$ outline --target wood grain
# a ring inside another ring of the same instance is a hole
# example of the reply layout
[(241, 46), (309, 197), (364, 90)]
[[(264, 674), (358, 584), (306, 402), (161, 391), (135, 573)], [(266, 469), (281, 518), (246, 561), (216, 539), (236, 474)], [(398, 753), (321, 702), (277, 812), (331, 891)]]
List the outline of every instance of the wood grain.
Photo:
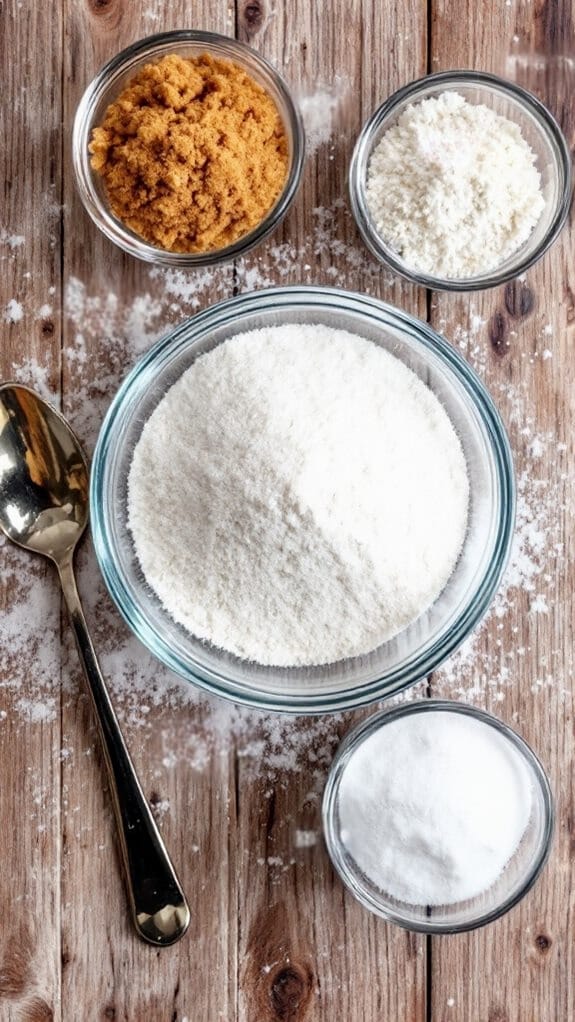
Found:
[[(547, 591), (549, 613), (534, 615), (525, 592), (512, 616), (490, 621), (478, 640), (477, 657), (522, 645), (528, 650), (503, 695), (479, 684), (473, 700), (518, 726), (549, 768), (558, 798), (557, 836), (551, 862), (537, 887), (507, 919), (473, 935), (429, 941), (388, 926), (361, 910), (334, 876), (318, 836), (320, 792), (338, 736), (358, 718), (298, 722), (300, 762), (283, 747), (288, 730), (252, 713), (232, 727), (215, 700), (184, 698), (173, 679), (128, 635), (96, 575), (89, 541), (79, 556), (82, 594), (134, 759), (192, 902), (190, 934), (174, 948), (159, 953), (135, 941), (127, 917), (111, 814), (89, 706), (50, 567), (3, 545), (1, 559), (0, 735), (0, 801), (5, 838), (0, 880), (0, 1022), (123, 1020), (127, 1022), (359, 1022), (562, 1022), (573, 1015), (573, 738), (572, 653), (575, 644), (573, 486), (575, 288), (573, 238), (568, 232), (525, 280), (483, 296), (432, 296), (431, 322), (462, 346), (483, 373), (510, 428), (519, 473), (533, 464), (515, 396), (518, 387), (538, 430), (552, 437), (539, 469), (543, 484), (555, 487), (562, 545)], [(347, 208), (345, 171), (362, 120), (395, 88), (433, 68), (472, 66), (495, 70), (533, 89), (554, 110), (573, 142), (573, 10), (568, 1), (474, 5), (470, 0), (350, 1), (321, 5), (273, 0), (210, 0), (204, 3), (112, 0), (68, 0), (57, 6), (14, 0), (0, 8), (4, 84), (0, 230), (2, 373), (44, 385), (62, 405), (89, 451), (104, 412), (123, 375), (154, 336), (199, 307), (257, 285), (314, 282), (372, 293), (426, 318), (426, 292), (396, 280), (366, 254)], [(308, 155), (302, 189), (285, 223), (263, 247), (215, 274), (192, 274), (176, 282), (121, 254), (89, 221), (74, 190), (69, 148), (72, 118), (83, 90), (101, 64), (140, 36), (177, 27), (202, 27), (246, 40), (276, 65), (299, 96), (330, 95), (334, 129)], [(458, 684), (433, 678), (431, 689), (455, 696)], [(543, 668), (555, 672), (556, 684), (536, 689)]]
[[(0, 894), (0, 1017), (6, 1022), (51, 1019), (59, 1001), (60, 975), (60, 755), (59, 687), (60, 677), (59, 619), (60, 609), (58, 585), (48, 564), (3, 543), (1, 554), (0, 613), (9, 643), (0, 650), (0, 789), (3, 842)], [(39, 374), (49, 392), (58, 396), (60, 369), (60, 333), (58, 313), (41, 309), (50, 294), (50, 305), (57, 307), (60, 296), (60, 129), (61, 85), (59, 73), (37, 75), (33, 57), (38, 37), (43, 39), (57, 70), (61, 65), (60, 15), (48, 5), (37, 5), (23, 12), (15, 1), (1, 11), (0, 44), (3, 86), (10, 98), (0, 108), (0, 128), (3, 140), (0, 155), (0, 266), (1, 278), (0, 317), (2, 336), (0, 355), (2, 379), (18, 378), (28, 384)], [(42, 121), (35, 116), (37, 108), (45, 111)], [(45, 643), (44, 628), (54, 637)]]
[[(510, 431), (517, 476), (534, 469), (530, 449), (533, 433), (550, 437), (537, 476), (556, 491), (562, 549), (555, 560), (548, 614), (532, 613), (533, 594), (525, 591), (502, 622), (493, 616), (482, 636), (483, 652), (499, 644), (503, 655), (525, 645), (530, 655), (513, 659), (514, 675), (507, 685), (504, 702), (494, 702), (494, 690), (482, 690), (475, 700), (519, 729), (536, 750), (549, 771), (557, 802), (557, 832), (550, 862), (539, 883), (518, 908), (491, 927), (453, 940), (432, 940), (432, 1018), (464, 1022), (470, 1019), (488, 1022), (549, 1022), (572, 1017), (574, 976), (572, 948), (573, 920), (573, 710), (572, 695), (574, 604), (573, 513), (575, 498), (573, 471), (575, 421), (573, 360), (570, 355), (575, 339), (573, 232), (566, 229), (555, 247), (520, 281), (464, 300), (451, 295), (434, 295), (432, 318), (449, 338), (463, 323), (473, 337), (465, 353), (473, 360), (473, 352), (479, 345), (482, 374)], [(572, 100), (575, 72), (564, 61), (573, 39), (572, 6), (567, 2), (520, 5), (480, 5), (443, 0), (433, 5), (431, 50), (434, 70), (458, 66), (482, 68), (513, 79), (538, 95), (558, 118), (571, 147), (574, 141), (575, 125)], [(551, 670), (554, 683), (540, 691), (534, 681)], [(470, 329), (470, 306), (484, 324), (478, 334)], [(517, 391), (521, 391), (524, 414), (517, 415)], [(542, 357), (545, 348), (553, 357)]]
[[(151, 1020), (235, 1018), (236, 1011), (236, 958), (235, 875), (235, 846), (227, 831), (234, 826), (234, 808), (227, 795), (233, 788), (233, 754), (215, 757), (209, 770), (201, 774), (180, 758), (177, 771), (168, 767), (170, 747), (186, 729), (200, 726), (197, 710), (173, 727), (169, 707), (158, 707), (146, 722), (146, 731), (124, 719), (124, 731), (145, 791), (153, 804), (171, 807), (161, 818), (162, 832), (190, 897), (192, 921), (185, 941), (160, 953), (136, 941), (125, 909), (125, 895), (121, 879), (107, 792), (102, 792), (103, 771), (82, 679), (73, 660), (72, 683), (63, 706), (62, 725), (68, 755), (63, 765), (63, 782), (67, 805), (62, 837), (66, 864), (62, 880), (62, 937), (66, 955), (62, 981), (64, 1018)], [(231, 30), (227, 5), (211, 1), (192, 11), (183, 3), (136, 5), (112, 0), (108, 3), (70, 3), (65, 6), (64, 125), (68, 137), (78, 98), (101, 65), (121, 49), (142, 36), (187, 25), (226, 33)], [(64, 267), (67, 281), (80, 280), (90, 296), (113, 296), (126, 308), (132, 307), (136, 296), (161, 292), (162, 282), (151, 278), (147, 267), (124, 256), (93, 227), (75, 194), (68, 150), (64, 166), (66, 196)], [(65, 360), (63, 376), (64, 406), (73, 423), (86, 432), (83, 404), (87, 400), (104, 409), (120, 379), (130, 366), (129, 347), (121, 318), (116, 322), (87, 316), (84, 325), (70, 318), (64, 328), (64, 349), (73, 351), (78, 327), (82, 332), (85, 361)], [(109, 615), (105, 596), (93, 617), (97, 638)], [(123, 642), (125, 629), (118, 623), (117, 643)], [(229, 268), (229, 295), (233, 291), (233, 270)], [(207, 304), (213, 299), (208, 290), (203, 297)], [(87, 578), (82, 589), (88, 601)], [(111, 687), (122, 680), (109, 677)], [(83, 437), (91, 445), (93, 435)]]

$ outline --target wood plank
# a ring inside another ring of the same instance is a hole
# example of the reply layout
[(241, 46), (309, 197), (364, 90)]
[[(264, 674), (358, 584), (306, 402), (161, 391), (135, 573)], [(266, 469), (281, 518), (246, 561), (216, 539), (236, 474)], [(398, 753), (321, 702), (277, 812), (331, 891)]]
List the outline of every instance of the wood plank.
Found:
[[(199, 772), (194, 747), (204, 711), (197, 699), (186, 698), (186, 688), (153, 660), (123, 626), (101, 583), (89, 544), (80, 556), (81, 588), (96, 643), (145, 792), (155, 806), (161, 828), (191, 901), (192, 921), (187, 937), (173, 948), (158, 952), (136, 940), (127, 916), (125, 895), (119, 872), (110, 808), (89, 708), (74, 652), (68, 644), (70, 674), (63, 711), (63, 781), (67, 812), (62, 833), (65, 867), (63, 880), (64, 1018), (170, 1022), (175, 1019), (234, 1019), (236, 996), (235, 846), (228, 836), (234, 825), (233, 749), (206, 756)], [(151, 33), (187, 26), (234, 33), (227, 4), (213, 1), (191, 10), (184, 2), (165, 4), (152, 1), (146, 4), (115, 3), (66, 3), (65, 90), (65, 242), (66, 312), (63, 384), (65, 410), (90, 450), (104, 412), (121, 379), (152, 340), (201, 302), (233, 293), (233, 267), (226, 267), (216, 277), (190, 274), (185, 277), (192, 293), (187, 301), (175, 301), (162, 274), (155, 276), (147, 266), (124, 256), (100, 234), (84, 212), (74, 190), (68, 140), (75, 107), (86, 85), (100, 66), (130, 42)]]
[[(0, 888), (0, 1015), (3, 1020), (60, 1019), (59, 848), (60, 806), (60, 599), (54, 571), (43, 559), (24, 553), (2, 539), (0, 558), (0, 611), (3, 643), (0, 648), (0, 776), (3, 840), (3, 864)], [(59, 391), (60, 301), (60, 168), (58, 159), (61, 106), (60, 75), (36, 74), (37, 62), (43, 60), (39, 39), (59, 68), (61, 60), (61, 12), (50, 5), (25, 5), (11, 2), (0, 9), (0, 56), (5, 94), (0, 110), (0, 125), (3, 141), (0, 156), (0, 313), (2, 340), (0, 347), (0, 379), (18, 379), (57, 396)], [(35, 116), (39, 108), (46, 112), (42, 120)]]
[[(573, 649), (574, 607), (573, 511), (575, 494), (573, 473), (574, 387), (573, 229), (519, 282), (494, 291), (465, 298), (434, 296), (433, 321), (451, 338), (455, 338), (489, 385), (510, 431), (521, 495), (520, 535), (524, 556), (516, 564), (515, 579), (521, 585), (509, 588), (500, 603), (501, 616), (492, 614), (476, 642), (473, 658), (456, 658), (434, 683), (434, 690), (458, 696), (460, 691), (517, 727), (539, 754), (550, 774), (557, 801), (557, 830), (551, 860), (537, 886), (517, 909), (493, 926), (457, 939), (434, 939), (432, 949), (432, 1018), (462, 1022), (472, 1019), (488, 1022), (553, 1022), (573, 1015), (573, 780)], [(479, 5), (439, 0), (433, 4), (432, 53), (433, 69), (468, 66), (486, 69), (514, 79), (537, 94), (560, 119), (571, 146), (573, 142), (573, 67), (567, 57), (573, 36), (572, 8), (567, 0), (545, 5)], [(529, 579), (529, 559), (535, 570)]]
[[(533, 588), (512, 589), (475, 642), (473, 658), (458, 656), (433, 681), (433, 692), (471, 699), (515, 724), (541, 754), (558, 794), (558, 830), (552, 859), (539, 885), (508, 918), (480, 933), (432, 942), (431, 1004), (426, 1005), (426, 942), (379, 923), (351, 901), (329, 868), (319, 835), (319, 797), (335, 742), (357, 717), (296, 722), (241, 712), (185, 691), (127, 634), (102, 587), (88, 543), (81, 552), (81, 586), (98, 646), (144, 783), (191, 898), (194, 917), (188, 938), (162, 954), (136, 943), (129, 927), (94, 732), (73, 649), (64, 631), (64, 702), (60, 729), (59, 593), (50, 567), (3, 544), (1, 581), (0, 760), (5, 851), (0, 903), (5, 923), (0, 940), (0, 1016), (8, 1022), (25, 1019), (228, 1020), (419, 1019), (552, 1022), (571, 1016), (573, 1000), (572, 792), (573, 563), (573, 325), (575, 321), (572, 234), (559, 243), (519, 285), (484, 296), (435, 296), (432, 321), (478, 365), (510, 426), (519, 475), (542, 486), (524, 485), (528, 537), (536, 547), (538, 530), (546, 533), (543, 553), (528, 545), (523, 553), (534, 565)], [(2, 220), (0, 224), (2, 372), (60, 394), (60, 150), (64, 152), (66, 320), (62, 371), (64, 407), (89, 449), (117, 382), (155, 335), (199, 306), (241, 289), (303, 280), (366, 290), (425, 316), (426, 293), (395, 282), (365, 255), (343, 199), (348, 155), (362, 120), (395, 87), (426, 71), (426, 12), (419, 0), (388, 6), (361, 0), (320, 13), (312, 5), (211, 2), (190, 12), (186, 4), (69, 3), (54, 10), (14, 1), (0, 12), (5, 75)], [(331, 136), (320, 122), (301, 193), (284, 228), (234, 269), (186, 275), (155, 274), (117, 252), (88, 221), (74, 192), (68, 150), (71, 119), (84, 86), (101, 63), (133, 38), (190, 22), (243, 37), (275, 62), (308, 99), (321, 91), (336, 126)], [(513, 77), (548, 101), (572, 139), (572, 11), (567, 3), (479, 5), (439, 0), (433, 6), (432, 67), (478, 66)], [(64, 135), (60, 138), (62, 13), (66, 31)], [(60, 1002), (60, 953), (64, 964), (62, 1008)], [(45, 74), (47, 52), (55, 73)]]
[[(281, 722), (274, 736), (267, 722), (261, 725), (265, 754), (294, 743), (300, 754), (299, 769), (286, 769), (290, 756), (281, 757), (282, 769), (254, 772), (252, 761), (240, 759), (238, 767), (239, 906), (240, 1018), (246, 1022), (290, 1022), (343, 1019), (347, 1022), (379, 1018), (420, 1020), (426, 1016), (425, 939), (393, 928), (365, 912), (344, 890), (331, 870), (320, 834), (320, 795), (336, 738), (359, 718), (356, 713), (340, 720)], [(324, 7), (302, 3), (271, 4), (238, 2), (238, 34), (276, 65), (299, 95), (313, 131), (303, 184), (294, 208), (268, 247), (241, 262), (238, 283), (266, 282), (266, 274), (284, 284), (310, 282), (371, 292), (425, 317), (426, 295), (394, 279), (370, 259), (357, 233), (346, 202), (346, 173), (352, 149), (363, 120), (393, 89), (426, 72), (426, 6), (416, 2), (384, 6), (356, 0), (327, 14)], [(279, 247), (284, 259), (273, 256)]]

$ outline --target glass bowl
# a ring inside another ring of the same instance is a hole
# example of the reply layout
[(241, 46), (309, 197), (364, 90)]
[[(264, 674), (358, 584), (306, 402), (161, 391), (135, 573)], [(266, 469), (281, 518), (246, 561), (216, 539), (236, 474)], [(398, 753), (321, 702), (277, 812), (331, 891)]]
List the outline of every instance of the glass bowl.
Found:
[[(502, 284), (521, 274), (539, 259), (559, 234), (569, 211), (572, 184), (569, 148), (559, 126), (548, 110), (537, 98), (515, 84), (488, 73), (460, 70), (453, 70), (424, 77), (398, 90), (374, 112), (362, 129), (353, 152), (349, 170), (349, 192), (352, 211), (363, 240), (374, 256), (411, 281), (433, 290), (469, 291), (488, 288)], [(536, 156), (536, 165), (541, 177), (545, 208), (529, 237), (517, 250), (495, 269), (470, 278), (445, 278), (434, 276), (407, 264), (401, 257), (378, 233), (366, 201), (366, 179), (371, 154), (385, 132), (396, 122), (407, 106), (446, 92), (455, 91), (472, 103), (482, 103), (517, 124)]]
[[(507, 559), (514, 522), (514, 480), (510, 450), (501, 420), (481, 381), (460, 355), (426, 324), (373, 298), (324, 287), (285, 287), (245, 294), (222, 302), (197, 314), (155, 345), (134, 368), (120, 388), (103, 423), (94, 457), (91, 485), (92, 526), (96, 552), (108, 588), (130, 627), (161, 661), (193, 683), (238, 702), (264, 708), (302, 713), (318, 713), (354, 707), (378, 700), (413, 683), (437, 667), (462, 642), (483, 616), (497, 587)], [(470, 485), (470, 507), (467, 533), (456, 569), (435, 603), (411, 625), (368, 655), (316, 667), (271, 668), (245, 661), (195, 638), (169, 616), (143, 578), (127, 526), (127, 481), (132, 455), (144, 425), (169, 388), (197, 357), (239, 332), (287, 323), (320, 324), (341, 328), (376, 342), (402, 360), (433, 390), (445, 408), (461, 440), (467, 462)]]
[[(510, 728), (493, 716), (472, 706), (450, 701), (429, 699), (406, 704), (371, 716), (348, 734), (340, 746), (331, 767), (323, 798), (323, 829), (328, 852), (334, 867), (348, 889), (365, 908), (389, 921), (411, 930), (430, 934), (455, 933), (473, 929), (493, 921), (515, 906), (534, 884), (548, 857), (554, 828), (554, 815), (552, 795), (547, 777), (539, 761), (526, 742)], [(399, 901), (381, 890), (360, 870), (341, 840), (338, 810), (339, 787), (347, 766), (354, 754), (364, 741), (385, 726), (401, 717), (430, 712), (456, 713), (466, 715), (495, 729), (518, 753), (532, 782), (533, 804), (529, 823), (518, 848), (497, 880), (486, 892), (468, 900), (445, 906), (418, 906)]]
[[(305, 139), (301, 118), (286, 84), (274, 68), (261, 56), (247, 45), (226, 36), (195, 30), (184, 30), (158, 34), (142, 39), (122, 51), (102, 68), (84, 93), (78, 106), (73, 126), (72, 145), (73, 164), (80, 197), (89, 215), (104, 234), (126, 252), (144, 261), (179, 268), (206, 266), (230, 260), (257, 245), (274, 230), (284, 217), (298, 191), (304, 163)], [(88, 147), (93, 128), (100, 124), (109, 104), (115, 100), (127, 83), (142, 66), (174, 53), (185, 58), (206, 53), (226, 59), (239, 65), (270, 94), (278, 109), (287, 135), (289, 151), (288, 171), (283, 191), (261, 223), (248, 233), (224, 248), (198, 253), (180, 253), (167, 251), (150, 244), (123, 224), (110, 210), (101, 176), (92, 169)]]

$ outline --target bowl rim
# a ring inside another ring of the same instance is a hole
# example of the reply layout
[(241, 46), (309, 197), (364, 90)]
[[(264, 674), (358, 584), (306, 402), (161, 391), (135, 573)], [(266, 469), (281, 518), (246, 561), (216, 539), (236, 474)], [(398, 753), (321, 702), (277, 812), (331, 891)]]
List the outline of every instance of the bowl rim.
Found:
[[(141, 38), (123, 49), (101, 66), (86, 88), (77, 106), (72, 129), (72, 158), (76, 187), (84, 207), (92, 220), (105, 236), (125, 252), (143, 261), (176, 269), (211, 266), (226, 262), (244, 254), (265, 239), (281, 222), (292, 204), (300, 186), (305, 160), (305, 134), (301, 113), (284, 78), (268, 60), (248, 44), (229, 36), (203, 30), (183, 29), (154, 34)], [(139, 237), (114, 216), (98, 195), (93, 183), (88, 148), (92, 109), (105, 95), (111, 80), (132, 62), (150, 55), (151, 60), (156, 50), (170, 45), (179, 46), (188, 43), (199, 44), (214, 52), (223, 47), (231, 52), (227, 59), (236, 60), (244, 67), (246, 55), (258, 65), (265, 77), (271, 79), (282, 98), (287, 115), (285, 119), (278, 110), (287, 132), (292, 138), (293, 155), (284, 186), (275, 203), (261, 222), (249, 232), (224, 248), (198, 253), (178, 253), (156, 247)]]
[[(237, 295), (207, 307), (158, 340), (131, 370), (119, 388), (102, 423), (93, 457), (90, 484), (93, 542), (99, 566), (110, 594), (133, 633), (171, 670), (207, 691), (259, 709), (309, 715), (355, 708), (379, 701), (418, 682), (452, 654), (485, 616), (509, 558), (515, 518), (515, 483), (510, 445), (503, 423), (491, 397), (476, 373), (456, 350), (427, 324), (403, 311), (372, 297), (336, 288), (303, 285), (273, 288)], [(410, 330), (424, 348), (441, 358), (474, 402), (489, 440), (501, 493), (499, 514), (492, 556), (474, 592), (448, 630), (431, 642), (422, 655), (414, 655), (386, 675), (363, 681), (351, 689), (303, 696), (285, 695), (265, 689), (264, 685), (248, 689), (222, 671), (208, 670), (197, 663), (192, 670), (174, 654), (168, 642), (151, 626), (134, 601), (113, 557), (105, 508), (104, 478), (107, 460), (116, 440), (114, 429), (118, 417), (157, 373), (157, 365), (166, 353), (194, 343), (207, 329), (235, 320), (239, 311), (249, 314), (271, 307), (306, 308), (325, 307), (327, 297), (330, 307), (367, 313), (383, 326)]]
[[(463, 292), (484, 290), (507, 283), (523, 273), (541, 258), (558, 236), (567, 219), (572, 199), (573, 179), (570, 151), (565, 137), (557, 121), (545, 105), (533, 94), (517, 84), (492, 73), (470, 69), (452, 69), (423, 76), (401, 87), (376, 108), (364, 124), (356, 141), (348, 169), (347, 186), (353, 217), (364, 242), (373, 256), (403, 278), (432, 290)], [(430, 87), (462, 84), (478, 84), (509, 96), (530, 111), (548, 138), (557, 158), (556, 162), (561, 178), (560, 198), (552, 221), (540, 244), (533, 252), (503, 272), (494, 270), (468, 278), (444, 278), (407, 266), (373, 228), (360, 176), (360, 165), (366, 151), (371, 149), (373, 135), (391, 112), (406, 100), (415, 100)]]
[[(333, 867), (347, 889), (365, 909), (409, 931), (427, 934), (453, 934), (471, 931), (497, 920), (518, 904), (533, 886), (543, 869), (550, 853), (555, 826), (555, 814), (554, 801), (548, 776), (539, 759), (529, 744), (510, 726), (487, 711), (470, 704), (449, 699), (429, 698), (405, 703), (391, 708), (387, 707), (366, 718), (346, 734), (338, 748), (331, 765), (322, 799), (322, 831), (327, 851)], [(348, 761), (362, 742), (390, 722), (414, 714), (427, 712), (453, 712), (475, 719), (492, 727), (513, 745), (527, 764), (530, 774), (542, 797), (544, 821), (541, 845), (523, 884), (496, 908), (479, 914), (468, 922), (455, 924), (433, 920), (431, 916), (427, 922), (411, 919), (409, 915), (380, 902), (361, 883), (347, 866), (343, 854), (343, 846), (337, 837), (336, 814), (339, 785)]]

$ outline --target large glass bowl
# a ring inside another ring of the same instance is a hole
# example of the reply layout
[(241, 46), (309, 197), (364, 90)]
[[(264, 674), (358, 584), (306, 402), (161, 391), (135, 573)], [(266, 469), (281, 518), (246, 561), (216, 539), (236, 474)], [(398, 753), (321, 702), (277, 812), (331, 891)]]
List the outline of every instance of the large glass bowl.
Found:
[[(118, 54), (102, 68), (87, 88), (78, 105), (73, 127), (72, 148), (73, 163), (78, 191), (88, 214), (104, 234), (126, 252), (144, 261), (180, 268), (211, 265), (233, 259), (258, 244), (274, 230), (284, 217), (297, 193), (304, 165), (305, 139), (301, 117), (285, 82), (268, 61), (246, 44), (225, 36), (197, 30), (180, 30), (155, 35), (139, 40)], [(92, 169), (88, 147), (94, 127), (100, 124), (110, 103), (115, 100), (130, 80), (145, 64), (158, 62), (165, 55), (174, 54), (184, 58), (198, 56), (205, 53), (233, 62), (239, 66), (267, 91), (277, 106), (288, 140), (288, 170), (283, 190), (270, 210), (255, 228), (226, 247), (197, 253), (167, 251), (149, 243), (135, 233), (113, 214), (110, 208), (101, 176)]]
[[(463, 70), (452, 70), (426, 76), (398, 90), (375, 111), (363, 127), (356, 144), (349, 169), (349, 189), (352, 212), (364, 241), (374, 256), (411, 281), (434, 290), (468, 291), (488, 288), (500, 285), (524, 272), (541, 257), (558, 235), (567, 217), (571, 200), (572, 184), (571, 160), (568, 145), (557, 123), (545, 106), (534, 96), (517, 85), (489, 73)], [(545, 205), (542, 214), (527, 240), (503, 262), (492, 270), (467, 278), (446, 278), (428, 273), (408, 264), (379, 234), (366, 199), (366, 182), (371, 155), (386, 131), (395, 124), (408, 106), (442, 94), (447, 91), (456, 92), (469, 102), (483, 104), (517, 124), (536, 156), (536, 166), (540, 174)]]
[[(97, 556), (108, 588), (130, 627), (160, 660), (191, 682), (236, 701), (267, 708), (302, 713), (318, 713), (363, 705), (387, 696), (423, 678), (455, 650), (484, 615), (498, 584), (508, 556), (514, 521), (514, 484), (511, 454), (501, 419), (479, 378), (455, 350), (422, 321), (372, 298), (335, 289), (312, 287), (286, 287), (238, 296), (202, 311), (157, 343), (133, 369), (114, 399), (102, 427), (95, 452), (91, 484), (92, 527)], [(144, 425), (169, 388), (199, 356), (239, 332), (287, 323), (322, 324), (343, 329), (374, 341), (403, 361), (433, 390), (445, 408), (462, 442), (471, 486), (468, 531), (456, 569), (432, 607), (395, 637), (367, 655), (316, 667), (271, 668), (245, 661), (195, 638), (171, 618), (143, 578), (127, 526), (127, 482), (132, 455)]]
[[(425, 700), (410, 703), (374, 714), (349, 733), (342, 743), (332, 764), (323, 799), (323, 826), (326, 845), (334, 867), (349, 890), (364, 907), (387, 920), (410, 930), (432, 934), (455, 933), (473, 929), (491, 922), (503, 915), (520, 901), (536, 881), (548, 857), (554, 826), (553, 800), (547, 777), (538, 759), (524, 740), (497, 718), (472, 706), (445, 700)], [(400, 901), (378, 888), (361, 870), (345, 847), (341, 837), (339, 815), (339, 788), (347, 766), (364, 741), (397, 719), (421, 713), (463, 714), (495, 730), (503, 741), (509, 743), (531, 784), (532, 796), (531, 814), (523, 837), (511, 859), (494, 884), (483, 893), (465, 901), (443, 906), (419, 906)]]

